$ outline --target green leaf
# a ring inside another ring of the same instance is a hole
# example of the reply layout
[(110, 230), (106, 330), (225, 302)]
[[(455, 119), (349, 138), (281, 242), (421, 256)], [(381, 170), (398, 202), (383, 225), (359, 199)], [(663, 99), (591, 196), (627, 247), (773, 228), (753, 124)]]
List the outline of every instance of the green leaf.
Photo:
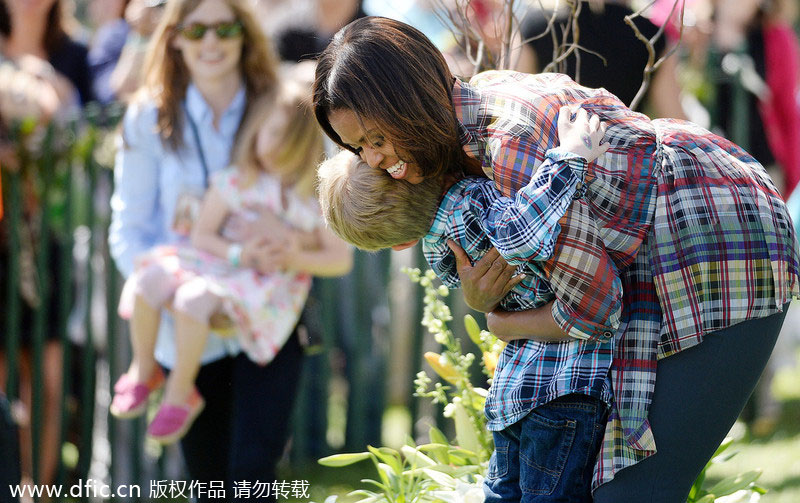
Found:
[(464, 317), (464, 325), (467, 333), (470, 338), (475, 344), (477, 346), (482, 349), (481, 347), (482, 343), (480, 335), (481, 330), (477, 322), (472, 315), (466, 314)]
[(388, 488), (393, 488), (396, 486), (396, 482), (397, 476), (402, 474), (402, 472), (398, 473), (395, 472), (393, 467), (387, 464), (383, 463), (378, 463), (378, 472), (382, 483)]
[(436, 427), (432, 426), (429, 431), (430, 442), (436, 444), (450, 445), (450, 443), (446, 436)]
[(714, 494), (707, 494), (707, 495), (696, 501), (696, 503), (712, 503), (714, 502), (716, 498)]
[(483, 476), (486, 470), (484, 466), (479, 465), (468, 465), (457, 467), (451, 474), (454, 478), (461, 479), (468, 475), (479, 475)]
[(734, 438), (732, 437), (726, 437), (717, 449), (712, 457), (712, 459), (718, 456), (723, 452), (729, 448), (734, 442)]
[(403, 470), (403, 464), (397, 451), (387, 447), (376, 448), (371, 446), (368, 446), (369, 451), (393, 470), (395, 474), (400, 474)]
[(460, 447), (473, 452), (477, 452), (480, 448), (479, 434), (469, 417), (467, 411), (462, 403), (453, 403), (453, 418), (455, 422), (456, 436), (457, 441)]
[(366, 452), (362, 452), (360, 453), (346, 453), (333, 455), (322, 458), (318, 460), (318, 463), (324, 466), (335, 467), (341, 467), (350, 465), (370, 458), (370, 453)]
[(438, 464), (430, 467), (418, 468), (407, 470), (403, 475), (414, 476), (420, 476), (424, 479), (430, 479), (426, 471), (427, 470), (434, 470), (454, 477), (456, 472), (455, 468), (448, 465)]
[(725, 496), (733, 493), (739, 490), (746, 489), (760, 477), (762, 473), (761, 470), (755, 470), (728, 477), (719, 482), (709, 489), (709, 492), (719, 496)]
[(433, 480), (440, 485), (447, 488), (454, 489), (456, 486), (456, 480), (452, 477), (440, 471), (428, 468), (422, 470), (429, 478)]
[(448, 446), (440, 444), (435, 444), (425, 444), (418, 447), (420, 451), (430, 454), (433, 458), (435, 460), (443, 464), (450, 464), (449, 450)]
[(432, 459), (423, 453), (418, 449), (413, 448), (408, 446), (402, 446), (401, 451), (404, 456), (413, 466), (418, 467), (429, 467), (438, 464)]
[[(389, 487), (384, 485), (379, 482), (372, 479), (361, 479), (361, 483), (371, 485), (375, 487), (381, 491), (383, 493), (387, 493), (390, 489)], [(364, 491), (367, 492), (369, 491)], [(370, 493), (373, 494), (375, 493)]]
[(479, 464), (479, 457), (476, 453), (462, 448), (454, 447), (450, 449), (449, 455), (452, 462), (457, 462), (462, 465), (467, 464)]

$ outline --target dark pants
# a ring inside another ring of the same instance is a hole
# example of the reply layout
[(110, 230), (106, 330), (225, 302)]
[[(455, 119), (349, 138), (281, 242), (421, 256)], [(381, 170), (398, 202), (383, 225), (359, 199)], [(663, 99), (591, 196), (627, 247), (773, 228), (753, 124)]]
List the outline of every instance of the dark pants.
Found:
[[(243, 353), (237, 357), (234, 372), (234, 402), (230, 460), (229, 467), (229, 500), (238, 501), (234, 498), (233, 487), (236, 482), (248, 481), (254, 484), (259, 481), (271, 484), (276, 478), (275, 468), (283, 452), (290, 434), (290, 418), (297, 394), (302, 366), (303, 350), (294, 334), (272, 362), (264, 367), (253, 364)], [(241, 501), (276, 501), (272, 490), (267, 496), (264, 490), (258, 498), (259, 492), (253, 491), (249, 495), (241, 494)]]
[(788, 303), (783, 312), (764, 318), (747, 321), (707, 335), (701, 344), (659, 361), (654, 395), (649, 417), (657, 448), (656, 454), (633, 466), (620, 471), (611, 482), (601, 486), (594, 492), (594, 502), (599, 503), (684, 503), (693, 483), (737, 419), (768, 361), (784, 319)]
[[(289, 436), (289, 421), (297, 392), (302, 362), (302, 352), (297, 336), (293, 334), (272, 362), (263, 367), (252, 362), (244, 354), (210, 363), (202, 366), (195, 384), (206, 402), (205, 407), (181, 442), (181, 447), (191, 482), (224, 483), (225, 501), (235, 501), (235, 487), (249, 487), (250, 491), (242, 501), (274, 501), (271, 489), (268, 498), (263, 490), (266, 484), (259, 486), (263, 499), (257, 498), (256, 482), (271, 483), (275, 480), (275, 469)], [(198, 501), (220, 501), (204, 491), (196, 494)], [(204, 489), (214, 487), (205, 484)]]
[(607, 406), (595, 398), (579, 394), (570, 394), (537, 407), (521, 420), (505, 429), (494, 433), (495, 451), (492, 456), (484, 488), (487, 503), (513, 502), (540, 503), (571, 502), (576, 503), (591, 502), (591, 477), (595, 459), (603, 438), (607, 414)]

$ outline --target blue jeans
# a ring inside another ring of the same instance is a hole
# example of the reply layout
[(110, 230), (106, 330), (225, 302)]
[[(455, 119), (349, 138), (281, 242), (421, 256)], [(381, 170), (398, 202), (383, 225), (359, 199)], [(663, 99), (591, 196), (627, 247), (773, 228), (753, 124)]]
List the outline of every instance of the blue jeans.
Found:
[(495, 450), (491, 458), (484, 488), (486, 503), (507, 502), (539, 503), (572, 502), (591, 502), (591, 478), (595, 460), (601, 444), (606, 424), (607, 406), (598, 399), (580, 394), (570, 394), (537, 407), (521, 420), (501, 431), (494, 432)]

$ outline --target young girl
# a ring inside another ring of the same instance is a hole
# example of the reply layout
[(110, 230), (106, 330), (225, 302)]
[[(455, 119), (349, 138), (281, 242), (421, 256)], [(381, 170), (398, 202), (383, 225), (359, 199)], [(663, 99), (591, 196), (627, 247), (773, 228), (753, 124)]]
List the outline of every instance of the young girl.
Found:
[[(156, 247), (140, 259), (137, 269), (125, 284), (119, 310), (121, 317), (130, 319), (134, 353), (130, 369), (139, 376), (141, 367), (156, 368), (153, 352), (143, 352), (136, 349), (154, 346), (162, 308), (169, 306), (176, 312), (177, 361), (166, 383), (162, 404), (148, 428), (148, 435), (160, 442), (171, 443), (183, 436), (205, 404), (193, 384), (209, 332), (212, 316), (224, 314), (237, 330), (240, 344), (251, 360), (263, 366), (270, 362), (291, 335), (297, 323), (311, 285), (311, 275), (342, 275), (349, 267), (349, 254), (346, 247), (320, 227), (320, 213), (314, 197), (314, 169), (322, 153), (322, 140), (301, 86), (291, 81), (278, 90), (278, 99), (268, 96), (257, 103), (240, 139), (245, 148), (236, 157), (236, 165), (213, 175), (191, 235), (191, 243)], [(110, 409), (116, 417), (136, 417), (145, 411), (149, 394), (162, 385), (163, 376), (157, 371), (148, 382), (136, 382), (124, 373), (115, 386), (115, 393)], [(270, 235), (254, 225), (264, 212), (271, 212), (292, 230), (284, 235)], [(242, 246), (247, 243), (258, 242), (258, 247)]]

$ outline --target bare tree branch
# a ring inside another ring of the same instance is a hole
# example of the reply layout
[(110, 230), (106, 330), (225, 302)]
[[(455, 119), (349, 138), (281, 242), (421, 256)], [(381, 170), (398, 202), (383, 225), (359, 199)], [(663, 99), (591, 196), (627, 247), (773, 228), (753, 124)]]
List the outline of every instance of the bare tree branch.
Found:
[[(648, 60), (643, 73), (643, 82), (629, 106), (632, 110), (636, 108), (644, 97), (651, 81), (653, 73), (660, 67), (662, 63), (676, 51), (682, 39), (684, 22), (685, 4), (682, 0), (675, 0), (669, 14), (656, 33), (652, 38), (648, 39), (643, 35), (634, 22), (634, 19), (641, 16), (643, 12), (650, 8), (657, 0), (652, 0), (638, 11), (624, 18), (625, 22), (632, 28), (637, 38), (643, 42), (648, 52)], [(666, 26), (672, 18), (678, 3), (681, 3), (679, 35), (678, 43), (671, 48), (661, 57), (656, 61), (654, 43), (662, 36)]]
[[(435, 6), (434, 12), (442, 23), (450, 28), (460, 45), (473, 74), (487, 68), (510, 69), (513, 63), (512, 58), (517, 43), (525, 44), (549, 34), (553, 42), (553, 58), (541, 71), (548, 72), (554, 71), (564, 73), (567, 69), (567, 59), (573, 54), (576, 59), (575, 81), (580, 82), (581, 57), (583, 52), (599, 58), (607, 65), (607, 60), (600, 54), (580, 45), (580, 30), (578, 19), (585, 0), (565, 0), (569, 10), (568, 20), (564, 26), (560, 38), (556, 28), (556, 20), (563, 4), (557, 0), (549, 15), (545, 31), (523, 40), (519, 36), (519, 21), (516, 16), (515, 9), (518, 0), (502, 0), (502, 8), (491, 18), (497, 21), (490, 28), (474, 22), (474, 9), (473, 0), (431, 0)], [(654, 73), (677, 49), (678, 45), (672, 46), (662, 57), (657, 58), (654, 45), (664, 34), (666, 23), (671, 20), (681, 0), (675, 0), (667, 20), (660, 26), (656, 34), (649, 39), (642, 34), (634, 21), (657, 1), (651, 0), (647, 5), (624, 18), (627, 25), (633, 30), (635, 35), (645, 46), (648, 56), (640, 88), (629, 106), (636, 109), (649, 87)], [(685, 4), (680, 5), (680, 35), (682, 39)], [(548, 11), (541, 0), (536, 0), (543, 13)]]

